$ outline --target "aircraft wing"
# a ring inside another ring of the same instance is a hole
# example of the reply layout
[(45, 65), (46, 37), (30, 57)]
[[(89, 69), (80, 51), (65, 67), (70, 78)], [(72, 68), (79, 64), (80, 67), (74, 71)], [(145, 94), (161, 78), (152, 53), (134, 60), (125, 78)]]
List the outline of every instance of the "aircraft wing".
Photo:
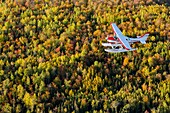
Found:
[(128, 50), (132, 50), (132, 49), (129, 43), (126, 39), (128, 38), (122, 34), (122, 33), (115, 23), (113, 23), (111, 24), (114, 31), (114, 32), (118, 38), (118, 39), (124, 48)]

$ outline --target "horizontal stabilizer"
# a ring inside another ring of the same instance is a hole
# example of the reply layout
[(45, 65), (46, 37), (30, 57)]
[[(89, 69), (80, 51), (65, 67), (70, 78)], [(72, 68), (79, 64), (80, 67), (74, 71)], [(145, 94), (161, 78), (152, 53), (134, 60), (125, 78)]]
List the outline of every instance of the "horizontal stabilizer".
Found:
[(146, 41), (141, 41), (143, 40), (139, 41), (143, 44), (146, 44)]
[(146, 44), (146, 41), (149, 35), (149, 33), (146, 33), (146, 34), (140, 37), (140, 41), (142, 44)]

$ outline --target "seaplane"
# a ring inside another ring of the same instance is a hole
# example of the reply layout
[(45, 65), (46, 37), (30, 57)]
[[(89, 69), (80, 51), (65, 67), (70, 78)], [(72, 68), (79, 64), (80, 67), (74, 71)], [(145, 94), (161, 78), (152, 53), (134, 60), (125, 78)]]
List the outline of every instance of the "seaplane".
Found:
[(112, 29), (113, 27), (114, 35), (115, 36), (107, 36), (106, 39), (108, 42), (109, 43), (102, 43), (102, 45), (108, 47), (112, 47), (110, 48), (105, 49), (106, 52), (116, 53), (121, 52), (133, 51), (137, 49), (135, 48), (131, 48), (131, 44), (135, 43), (136, 42), (141, 42), (142, 44), (146, 44), (146, 41), (149, 35), (149, 33), (145, 33), (145, 34), (141, 36), (137, 36), (136, 38), (131, 38), (123, 35), (122, 33), (115, 23), (111, 23)]

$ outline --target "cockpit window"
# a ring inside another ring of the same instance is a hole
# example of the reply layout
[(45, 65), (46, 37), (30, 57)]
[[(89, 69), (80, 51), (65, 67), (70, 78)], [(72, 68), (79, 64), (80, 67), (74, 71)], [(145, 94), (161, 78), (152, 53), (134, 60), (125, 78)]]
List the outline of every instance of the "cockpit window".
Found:
[(117, 36), (114, 36), (115, 39), (117, 39)]

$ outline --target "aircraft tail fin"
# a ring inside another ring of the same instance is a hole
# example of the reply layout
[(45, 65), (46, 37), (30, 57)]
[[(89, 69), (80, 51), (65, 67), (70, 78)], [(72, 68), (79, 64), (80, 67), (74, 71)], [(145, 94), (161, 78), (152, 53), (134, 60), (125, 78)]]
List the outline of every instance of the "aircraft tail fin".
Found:
[(149, 33), (148, 33), (144, 34), (144, 35), (140, 37), (140, 41), (142, 44), (146, 44), (146, 41), (149, 35)]

